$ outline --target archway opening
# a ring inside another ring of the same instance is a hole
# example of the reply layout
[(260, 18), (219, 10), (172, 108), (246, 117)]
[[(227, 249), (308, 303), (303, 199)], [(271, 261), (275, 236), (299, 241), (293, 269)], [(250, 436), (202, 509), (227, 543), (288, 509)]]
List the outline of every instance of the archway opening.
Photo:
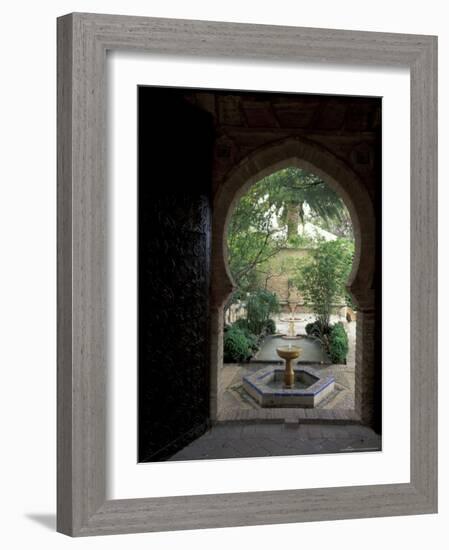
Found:
[[(296, 369), (306, 365), (308, 373), (318, 373), (323, 380), (335, 376), (335, 384), (316, 398), (316, 410), (354, 409), (356, 322), (356, 306), (346, 285), (352, 270), (355, 246), (353, 226), (349, 212), (339, 194), (318, 175), (291, 163), (282, 168), (275, 169), (250, 186), (233, 205), (229, 214), (226, 233), (227, 265), (234, 288), (224, 304), (223, 365), (218, 372), (219, 380), (218, 420), (234, 420), (247, 417), (250, 410), (253, 418), (270, 419), (275, 411), (279, 415), (286, 413), (276, 408), (303, 409), (305, 403), (265, 403), (245, 380), (269, 370), (281, 361), (278, 352), (284, 346), (300, 350), (300, 356), (295, 359)], [(301, 369), (297, 375), (303, 385), (306, 372)]]
[[(224, 308), (234, 289), (232, 278), (228, 264), (227, 233), (232, 213), (239, 200), (251, 186), (270, 174), (287, 167), (297, 167), (318, 176), (340, 196), (350, 214), (354, 239), (354, 258), (347, 286), (357, 307), (354, 410), (340, 410), (338, 414), (332, 414), (330, 419), (345, 422), (354, 421), (381, 429), (381, 411), (379, 398), (381, 385), (380, 370), (380, 351), (378, 337), (380, 325), (380, 310), (376, 301), (378, 280), (376, 273), (378, 227), (372, 199), (361, 179), (347, 164), (319, 144), (295, 137), (273, 142), (257, 149), (239, 162), (219, 184), (213, 202), (212, 241), (211, 300), (210, 317), (211, 323), (210, 344), (211, 354), (210, 389), (210, 411), (212, 423), (218, 420), (218, 405), (223, 388), (218, 385), (218, 375), (223, 363)], [(246, 417), (251, 419), (252, 411), (247, 411)], [(308, 422), (309, 414), (304, 414), (304, 421)]]

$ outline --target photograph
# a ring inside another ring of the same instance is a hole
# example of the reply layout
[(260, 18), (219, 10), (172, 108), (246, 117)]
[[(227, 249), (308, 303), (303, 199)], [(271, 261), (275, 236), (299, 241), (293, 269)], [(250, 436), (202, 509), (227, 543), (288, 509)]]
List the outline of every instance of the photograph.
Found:
[(138, 462), (237, 458), (378, 451), (382, 450), (381, 231), (382, 207), (382, 97), (163, 87), (141, 85), (138, 91)]

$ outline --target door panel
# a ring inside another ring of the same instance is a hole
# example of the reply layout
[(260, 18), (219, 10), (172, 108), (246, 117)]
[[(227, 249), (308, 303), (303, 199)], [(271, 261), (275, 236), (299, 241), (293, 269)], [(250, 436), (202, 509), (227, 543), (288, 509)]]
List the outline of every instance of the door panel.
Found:
[(209, 308), (211, 201), (211, 167), (213, 140), (213, 124), (210, 115), (185, 100), (177, 90), (148, 87), (139, 87), (139, 164), (139, 252), (138, 312), (139, 330), (139, 408), (139, 461), (165, 460), (206, 430), (209, 422)]

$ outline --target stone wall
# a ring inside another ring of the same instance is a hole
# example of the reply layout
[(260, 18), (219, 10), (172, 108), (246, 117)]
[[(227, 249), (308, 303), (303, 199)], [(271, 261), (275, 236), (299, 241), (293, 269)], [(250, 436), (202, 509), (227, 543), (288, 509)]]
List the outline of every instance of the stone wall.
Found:
[[(269, 260), (266, 270), (267, 272), (265, 283), (265, 288), (277, 295), (281, 306), (281, 314), (290, 314), (290, 308), (289, 303), (296, 303), (295, 313), (314, 313), (313, 305), (307, 305), (303, 296), (294, 285), (289, 284), (290, 274), (283, 269), (285, 262), (291, 259), (298, 259), (303, 258), (310, 254), (310, 248), (301, 248), (297, 249), (291, 248), (285, 248)], [(332, 304), (332, 313), (346, 316), (346, 308), (344, 302)]]
[[(217, 320), (222, 316), (223, 304), (232, 291), (233, 285), (226, 259), (226, 227), (234, 205), (241, 195), (254, 183), (270, 173), (287, 166), (295, 166), (314, 172), (339, 193), (349, 210), (353, 224), (356, 247), (353, 271), (347, 284), (359, 307), (356, 372), (356, 407), (365, 423), (372, 424), (379, 430), (381, 424), (380, 409), (374, 396), (379, 395), (381, 374), (379, 334), (380, 314), (380, 278), (376, 273), (376, 267), (380, 265), (380, 225), (376, 221), (381, 202), (381, 102), (380, 98), (342, 97), (252, 92), (192, 91), (184, 95), (189, 101), (209, 112), (213, 116), (215, 127), (215, 138), (213, 169), (213, 206), (211, 318)], [(221, 340), (223, 323), (217, 321), (212, 328), (212, 383), (216, 382), (217, 372), (222, 362)], [(216, 410), (216, 388), (212, 387), (211, 411)]]
[(271, 259), (267, 266), (266, 289), (276, 294), (283, 305), (289, 301), (303, 303), (304, 299), (298, 290), (293, 286), (289, 285), (289, 274), (284, 268), (287, 261), (306, 257), (309, 253), (309, 249), (299, 249), (287, 248), (282, 250)]

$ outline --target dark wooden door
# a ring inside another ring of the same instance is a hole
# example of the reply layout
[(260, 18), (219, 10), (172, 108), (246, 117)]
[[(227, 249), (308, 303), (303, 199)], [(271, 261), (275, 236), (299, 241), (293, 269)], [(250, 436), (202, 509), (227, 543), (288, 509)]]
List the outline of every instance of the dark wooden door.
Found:
[(139, 190), (138, 219), (139, 251), (138, 312), (139, 332), (138, 387), (139, 397), (139, 461), (164, 460), (204, 432), (209, 425), (209, 372), (210, 368), (209, 329), (210, 236), (211, 232), (211, 170), (213, 139), (213, 121), (209, 114), (189, 102), (179, 90), (144, 87), (138, 87)]

